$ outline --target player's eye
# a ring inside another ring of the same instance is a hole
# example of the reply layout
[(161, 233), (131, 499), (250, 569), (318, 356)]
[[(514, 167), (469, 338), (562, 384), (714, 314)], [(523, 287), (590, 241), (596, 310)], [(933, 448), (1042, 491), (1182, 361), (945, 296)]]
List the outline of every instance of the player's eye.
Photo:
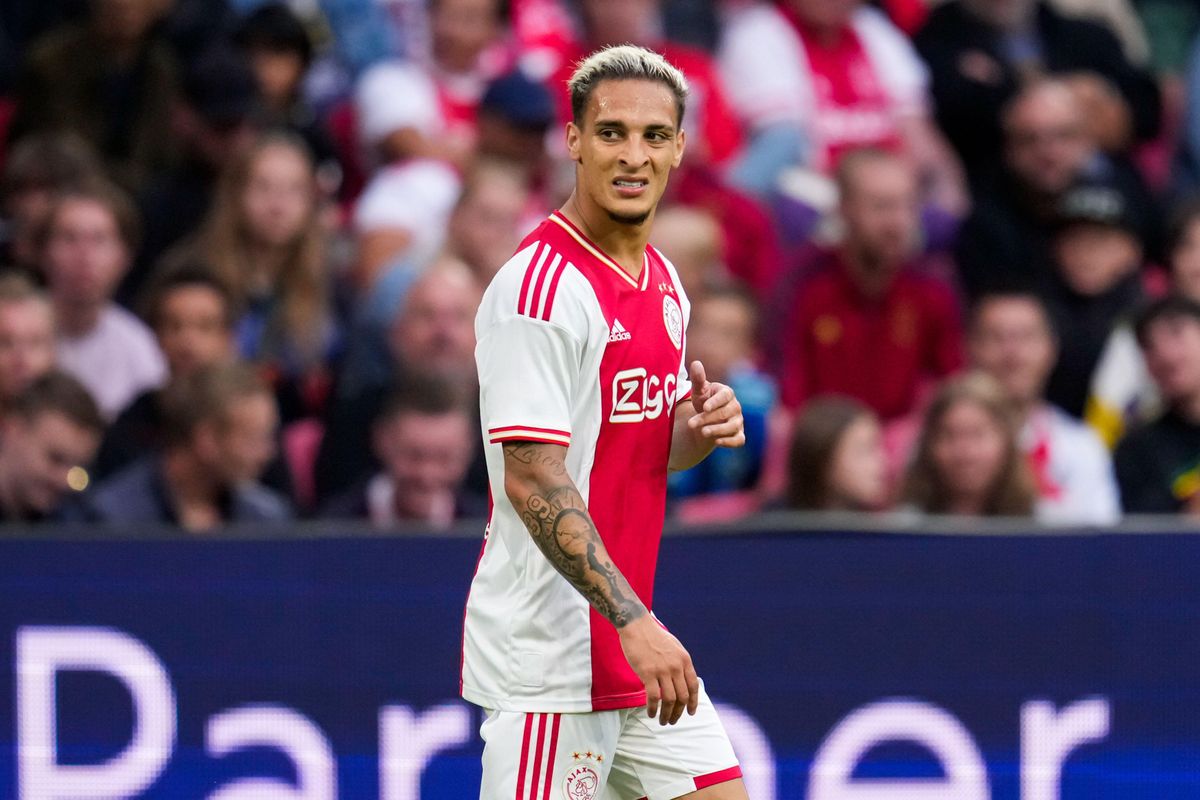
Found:
[(607, 141), (614, 141), (619, 138), (620, 134), (616, 129), (608, 128), (600, 130), (599, 137)]

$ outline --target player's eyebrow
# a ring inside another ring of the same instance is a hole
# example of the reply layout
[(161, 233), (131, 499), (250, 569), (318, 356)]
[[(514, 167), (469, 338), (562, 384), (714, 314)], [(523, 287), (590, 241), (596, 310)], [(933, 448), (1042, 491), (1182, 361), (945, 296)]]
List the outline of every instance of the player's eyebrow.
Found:
[[(629, 129), (628, 124), (621, 120), (617, 119), (600, 119), (593, 124), (596, 130), (612, 128), (624, 131)], [(650, 132), (663, 133), (669, 135), (674, 135), (675, 131), (675, 126), (664, 123), (652, 123), (644, 127), (644, 132)]]

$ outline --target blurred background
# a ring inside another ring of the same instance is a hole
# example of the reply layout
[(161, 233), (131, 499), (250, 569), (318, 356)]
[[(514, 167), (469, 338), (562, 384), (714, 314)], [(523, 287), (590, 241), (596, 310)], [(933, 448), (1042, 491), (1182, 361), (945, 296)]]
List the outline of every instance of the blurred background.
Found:
[(662, 573), (658, 607), (698, 655), (713, 651), (713, 695), (727, 698), (754, 797), (851, 798), (857, 782), (927, 797), (1195, 797), (1200, 791), (1200, 737), (1189, 622), (1199, 601), (1194, 530), (1200, 496), (1200, 6), (1193, 0), (184, 0), (15, 0), (0, 7), (0, 520), (0, 582), (8, 598), (1, 660), (18, 702), (0, 709), (13, 745), (0, 760), (0, 795), (25, 798), (192, 797), (230, 780), (214, 797), (471, 797), (478, 770), (477, 714), (454, 702), (461, 606), (489, 507), (477, 407), (473, 317), (487, 283), (531, 228), (568, 197), (575, 173), (565, 151), (566, 83), (576, 61), (602, 45), (632, 42), (662, 51), (690, 80), (687, 153), (654, 220), (652, 242), (677, 266), (692, 303), (687, 352), (739, 393), (748, 443), (670, 477), (670, 531)]

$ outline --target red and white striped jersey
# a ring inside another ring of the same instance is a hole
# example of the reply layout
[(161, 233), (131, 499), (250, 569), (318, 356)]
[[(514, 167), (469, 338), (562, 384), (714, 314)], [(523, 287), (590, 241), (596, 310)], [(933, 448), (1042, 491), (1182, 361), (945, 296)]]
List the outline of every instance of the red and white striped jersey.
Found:
[(531, 233), (486, 290), (476, 321), (481, 412), (493, 507), (465, 614), (462, 693), (467, 700), (490, 709), (532, 712), (574, 712), (635, 707), (645, 703), (643, 686), (623, 656), (616, 630), (559, 574), (539, 550), (505, 493), (502, 442), (521, 440), (565, 444), (567, 470), (581, 492), (612, 559), (649, 609), (664, 515), (667, 471), (675, 407), (691, 394), (684, 362), (684, 339), (690, 308), (673, 266), (655, 248), (647, 247), (640, 279), (636, 281), (557, 211)]

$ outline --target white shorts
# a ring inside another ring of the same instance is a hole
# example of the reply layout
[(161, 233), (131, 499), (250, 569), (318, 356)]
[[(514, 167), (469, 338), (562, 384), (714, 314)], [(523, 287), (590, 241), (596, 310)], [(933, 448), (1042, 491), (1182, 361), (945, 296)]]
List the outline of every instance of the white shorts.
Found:
[(484, 746), (481, 800), (668, 800), (741, 776), (734, 752), (712, 704), (702, 686), (696, 715), (684, 714), (676, 724), (664, 726), (648, 716), (644, 707), (586, 713), (532, 713), (491, 711), (480, 728)]

